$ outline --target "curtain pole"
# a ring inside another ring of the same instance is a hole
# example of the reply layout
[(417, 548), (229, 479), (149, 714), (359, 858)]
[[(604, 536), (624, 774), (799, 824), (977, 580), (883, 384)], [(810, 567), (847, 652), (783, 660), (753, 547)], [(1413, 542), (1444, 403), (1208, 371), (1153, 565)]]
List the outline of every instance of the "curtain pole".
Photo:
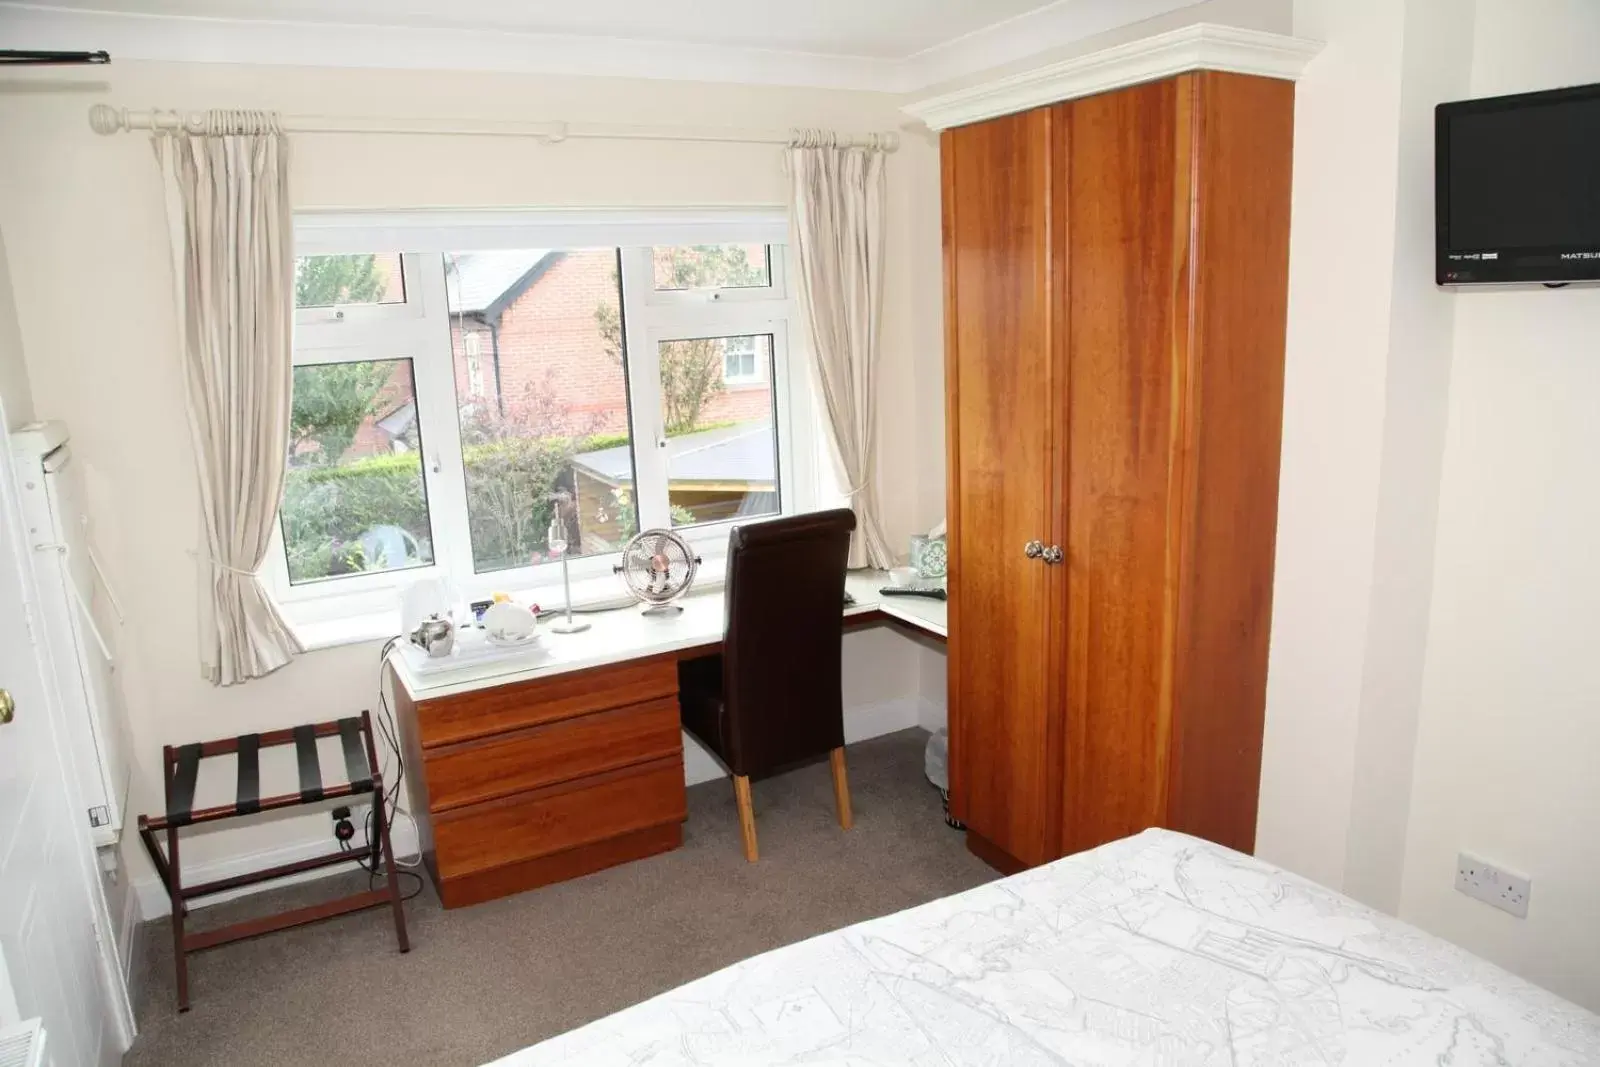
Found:
[[(800, 131), (697, 126), (656, 126), (621, 124), (439, 118), (285, 115), (281, 124), (286, 133), (315, 133), (507, 137), (526, 137), (548, 144), (572, 140), (641, 140), (791, 145), (800, 135)], [(205, 131), (205, 113), (162, 109), (134, 110), (97, 103), (88, 110), (91, 128), (103, 135), (142, 130), (184, 130), (198, 134)], [(875, 147), (892, 153), (899, 147), (899, 134), (892, 132), (861, 134), (838, 134), (834, 143), (842, 147)]]

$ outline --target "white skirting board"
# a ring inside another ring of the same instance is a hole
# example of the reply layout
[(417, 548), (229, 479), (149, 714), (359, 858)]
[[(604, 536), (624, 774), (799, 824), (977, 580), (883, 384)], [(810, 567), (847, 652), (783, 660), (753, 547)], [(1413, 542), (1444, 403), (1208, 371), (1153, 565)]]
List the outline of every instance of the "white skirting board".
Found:
[[(910, 728), (943, 721), (943, 709), (918, 696), (907, 696), (845, 710), (845, 736), (848, 744)], [(183, 868), (186, 883), (194, 884), (239, 875), (324, 854), (336, 845), (330, 831), (303, 840), (260, 851), (217, 859)], [(306, 872), (259, 886), (246, 887), (192, 902), (191, 907), (201, 907), (282, 886), (355, 870), (354, 863)], [(129, 898), (137, 900), (141, 919), (149, 920), (166, 915), (170, 909), (166, 891), (154, 876), (134, 883)], [(724, 770), (696, 743), (685, 734), (685, 778), (689, 786), (726, 775)], [(414, 826), (405, 817), (396, 820), (390, 833), (398, 856), (414, 857), (418, 847)], [(353, 808), (356, 825), (361, 826), (366, 806)], [(131, 962), (131, 945), (123, 960)]]

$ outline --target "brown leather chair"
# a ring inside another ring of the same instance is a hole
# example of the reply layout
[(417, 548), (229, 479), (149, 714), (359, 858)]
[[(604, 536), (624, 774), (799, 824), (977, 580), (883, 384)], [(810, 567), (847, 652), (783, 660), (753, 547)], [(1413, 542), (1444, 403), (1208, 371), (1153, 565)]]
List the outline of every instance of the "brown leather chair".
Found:
[(749, 780), (828, 753), (831, 760), (838, 821), (848, 831), (852, 822), (843, 744), (841, 675), (843, 595), (849, 540), (857, 522), (849, 509), (837, 509), (737, 527), (730, 534), (725, 597), (725, 625), (722, 655), (680, 662), (680, 697), (684, 726), (722, 761), (733, 776), (746, 858), (752, 862), (759, 858)]

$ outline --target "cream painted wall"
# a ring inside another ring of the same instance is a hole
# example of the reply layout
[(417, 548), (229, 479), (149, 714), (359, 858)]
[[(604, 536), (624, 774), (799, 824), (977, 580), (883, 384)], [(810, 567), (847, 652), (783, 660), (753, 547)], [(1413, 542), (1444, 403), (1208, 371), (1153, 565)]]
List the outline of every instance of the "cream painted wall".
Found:
[[(1600, 571), (1588, 542), (1597, 517), (1591, 459), (1600, 449), (1593, 397), (1600, 394), (1600, 294), (1592, 290), (1440, 293), (1432, 284), (1432, 106), (1442, 100), (1600, 81), (1600, 9), (1579, 0), (1480, 0), (1475, 8), (1448, 0), (1298, 0), (1294, 32), (1327, 42), (1298, 88), (1282, 495), (1258, 853), (1434, 931), (1592, 1007), (1600, 1007), (1600, 853), (1600, 795), (1590, 764), (1600, 745), (1600, 685), (1585, 667)], [(1530, 918), (1519, 921), (1453, 892), (1456, 853), (1467, 848), (1535, 878)]]
[[(1456, 292), (1455, 337), (1430, 623), (1400, 914), (1595, 1010), (1600, 1008), (1600, 849), (1600, 675), (1596, 675), (1594, 608), (1600, 601), (1600, 555), (1593, 546), (1600, 515), (1596, 462), (1600, 447), (1600, 289)], [(1600, 81), (1600, 6), (1586, 0), (1478, 0), (1470, 95), (1484, 96)], [(1521, 921), (1453, 892), (1452, 879), (1459, 850), (1469, 850), (1533, 877), (1528, 918)]]
[(1386, 0), (1297, 0), (1294, 34), (1326, 43), (1297, 84), (1290, 254), (1289, 306), (1277, 551), (1257, 846), (1258, 855), (1335, 888), (1344, 882), (1381, 474), (1395, 224), (1402, 5)]
[[(266, 107), (290, 113), (508, 118), (882, 130), (901, 123), (894, 98), (879, 94), (531, 76), (121, 63), (94, 73), (111, 84), (110, 94), (19, 94), (0, 97), (0, 224), (9, 246), (17, 311), (39, 416), (65, 419), (72, 428), (108, 566), (129, 611), (124, 675), (137, 760), (131, 809), (158, 807), (160, 745), (267, 728), (377, 706), (377, 644), (311, 652), (270, 678), (220, 691), (200, 680), (196, 656), (194, 564), (196, 502), (177, 365), (170, 349), (174, 329), (159, 183), (147, 140), (140, 136), (100, 137), (89, 130), (84, 112), (94, 98), (129, 107)], [(291, 177), (296, 208), (767, 205), (785, 201), (779, 149), (771, 146), (576, 141), (550, 147), (514, 139), (324, 135), (295, 136)], [(896, 547), (942, 512), (942, 481), (921, 471), (932, 440), (943, 440), (937, 407), (927, 424), (927, 368), (941, 350), (936, 155), (928, 139), (910, 137), (890, 162), (889, 234), (879, 459), (888, 530)], [(920, 670), (915, 646), (886, 633), (869, 632), (849, 639), (846, 702), (856, 707), (906, 699), (915, 722)], [(322, 813), (196, 836), (185, 858), (221, 866), (243, 852), (299, 847), (329, 838), (329, 819)], [(229, 795), (229, 783), (201, 779), (201, 800)], [(135, 879), (149, 880), (145, 860), (137, 855)]]
[(4, 238), (0, 235), (0, 404), (5, 414), (3, 430), (11, 430), (33, 420), (34, 414), (31, 386), (23, 353), (21, 336), (12, 289)]
[(1434, 108), (1439, 102), (1468, 96), (1474, 22), (1457, 0), (1406, 0), (1402, 27), (1395, 221), (1381, 462), (1353, 774), (1354, 781), (1345, 859), (1344, 892), (1392, 914), (1399, 909), (1424, 655), (1426, 648), (1438, 499), (1452, 353), (1454, 298), (1434, 285)]

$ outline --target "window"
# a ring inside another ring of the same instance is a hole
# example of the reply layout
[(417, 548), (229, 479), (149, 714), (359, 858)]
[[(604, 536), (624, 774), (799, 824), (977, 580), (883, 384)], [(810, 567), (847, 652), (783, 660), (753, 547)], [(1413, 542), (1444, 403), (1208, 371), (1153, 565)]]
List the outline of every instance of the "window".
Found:
[(724, 384), (735, 385), (760, 384), (763, 380), (762, 372), (768, 360), (758, 356), (757, 349), (761, 338), (750, 335), (720, 339), (722, 350)]
[[(560, 581), (547, 567), (566, 556), (576, 577), (608, 575), (622, 544), (643, 527), (676, 526), (713, 557), (725, 549), (728, 524), (798, 510), (812, 446), (791, 448), (793, 423), (809, 424), (809, 400), (790, 385), (782, 247), (765, 244), (520, 247), (504, 233), (467, 233), (451, 243), (430, 233), (418, 241), (445, 249), (425, 252), (387, 250), (302, 256), (298, 261), (292, 442), (275, 559), (278, 592), (285, 601), (389, 593), (396, 581), (435, 573), (469, 596)], [(358, 233), (335, 235), (346, 247), (360, 247)], [(398, 231), (385, 226), (370, 233), (392, 239)]]
[(653, 247), (653, 284), (656, 291), (711, 290), (738, 288), (769, 288), (772, 284), (769, 247), (764, 245), (728, 245)]
[(476, 573), (510, 570), (560, 558), (551, 542), (564, 544), (568, 559), (616, 552), (637, 531), (628, 390), (622, 333), (620, 264), (617, 249), (579, 250), (522, 249), (451, 253), (443, 257), (452, 336), (464, 339), (455, 359), (472, 379), (473, 339), (491, 333), (492, 389), (480, 383), (467, 391), (483, 401), (457, 405), (473, 566)]
[[(667, 478), (673, 525), (678, 526), (776, 514), (781, 511), (776, 426), (772, 389), (758, 384), (770, 378), (756, 371), (771, 367), (772, 334), (663, 340), (659, 343), (658, 360), (662, 382), (662, 420), (671, 436), (667, 449)], [(693, 387), (702, 377), (713, 378), (720, 368), (726, 385), (729, 360), (740, 361), (742, 382), (757, 383), (758, 389), (696, 391)]]
[(415, 388), (410, 360), (355, 360), (296, 366), (293, 376), (294, 392), (286, 483), (280, 514), (289, 582), (297, 584), (350, 574), (427, 566), (433, 562), (428, 504), (420, 456)]
[(295, 279), (295, 307), (300, 308), (319, 308), (379, 304), (403, 304), (405, 300), (405, 284), (400, 255), (390, 254), (343, 254), (299, 257), (296, 262)]

